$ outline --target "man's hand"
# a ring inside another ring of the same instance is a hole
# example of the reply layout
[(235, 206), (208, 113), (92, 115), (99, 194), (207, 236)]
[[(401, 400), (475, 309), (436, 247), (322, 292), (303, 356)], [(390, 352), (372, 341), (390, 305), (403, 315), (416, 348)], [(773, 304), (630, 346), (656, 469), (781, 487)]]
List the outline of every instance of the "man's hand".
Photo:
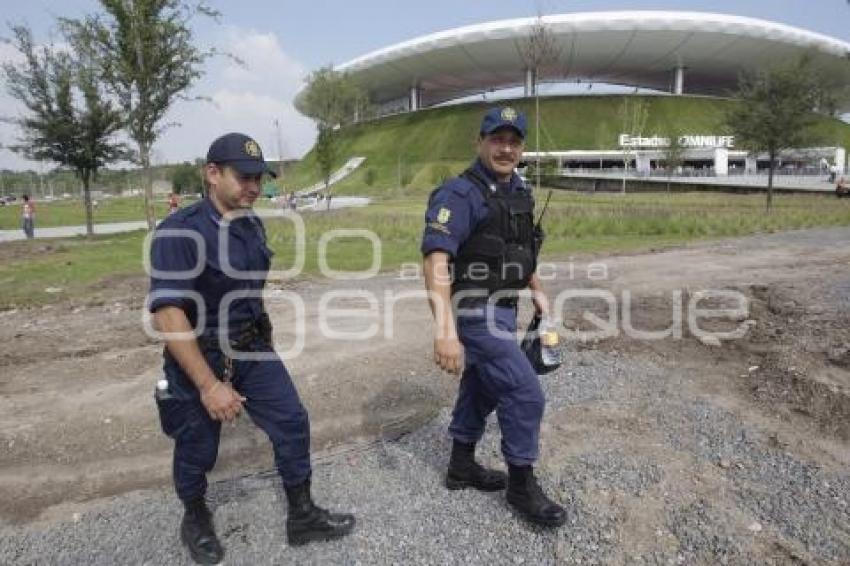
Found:
[(193, 333), (193, 329), (182, 309), (172, 306), (166, 306), (157, 310), (154, 315), (156, 327), (162, 332), (176, 336), (166, 340), (168, 351), (173, 356), (200, 393), (202, 404), (212, 419), (219, 421), (231, 421), (239, 414), (246, 399), (233, 390), (230, 384), (221, 382), (210, 367), (200, 349)]
[(549, 314), (549, 305), (548, 300), (545, 294), (541, 293), (535, 293), (532, 298), (536, 313), (545, 319)]
[(459, 374), (462, 367), (462, 362), (463, 348), (458, 338), (452, 337), (438, 338), (434, 342), (434, 361), (440, 368), (452, 374)]
[(536, 274), (533, 275), (529, 284), (529, 288), (532, 293), (532, 300), (535, 308), (536, 314), (544, 318), (548, 317), (550, 312), (550, 307), (547, 295), (543, 289), (542, 285)]
[(212, 419), (219, 421), (231, 422), (239, 415), (242, 409), (242, 405), (247, 399), (236, 392), (229, 383), (224, 383), (220, 381), (216, 380), (213, 384), (201, 392), (201, 399), (202, 403)]

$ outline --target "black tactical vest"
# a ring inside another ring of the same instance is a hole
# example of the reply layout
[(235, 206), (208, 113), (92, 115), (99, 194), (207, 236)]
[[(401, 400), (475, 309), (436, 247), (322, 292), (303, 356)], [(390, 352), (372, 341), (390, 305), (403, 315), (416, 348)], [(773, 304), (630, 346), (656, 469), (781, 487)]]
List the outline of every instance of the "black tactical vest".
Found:
[(473, 183), (481, 191), (488, 208), (488, 216), (475, 229), (459, 249), (454, 259), (452, 293), (469, 290), (484, 290), (489, 295), (501, 290), (516, 290), (526, 288), (536, 269), (538, 249), (534, 227), (534, 202), (529, 190), (509, 191), (502, 188), (492, 192), (488, 183), (475, 170), (467, 169), (461, 176)]

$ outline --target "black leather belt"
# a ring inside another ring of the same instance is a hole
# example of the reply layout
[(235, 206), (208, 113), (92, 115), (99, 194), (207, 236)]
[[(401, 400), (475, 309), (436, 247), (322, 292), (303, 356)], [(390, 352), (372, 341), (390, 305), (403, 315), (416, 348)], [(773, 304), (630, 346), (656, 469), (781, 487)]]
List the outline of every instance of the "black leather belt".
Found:
[[(272, 343), (272, 330), (271, 323), (267, 314), (263, 313), (260, 318), (250, 321), (245, 322), (227, 332), (230, 347), (237, 351), (252, 351), (254, 343), (258, 338), (269, 347)], [(219, 350), (221, 346), (218, 330), (209, 333), (198, 337), (198, 344), (202, 350)]]

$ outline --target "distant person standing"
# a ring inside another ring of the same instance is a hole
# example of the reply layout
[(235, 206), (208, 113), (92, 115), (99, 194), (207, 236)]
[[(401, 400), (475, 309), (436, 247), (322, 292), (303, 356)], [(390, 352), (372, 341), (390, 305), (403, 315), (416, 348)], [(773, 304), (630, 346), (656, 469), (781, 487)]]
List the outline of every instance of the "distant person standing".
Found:
[(172, 192), (169, 197), (168, 203), (169, 209), (168, 215), (172, 214), (176, 212), (180, 209), (180, 203), (178, 195), (176, 193)]
[(34, 226), (35, 208), (33, 203), (30, 199), (29, 195), (23, 195), (22, 220), (22, 227), (27, 239), (34, 239)]

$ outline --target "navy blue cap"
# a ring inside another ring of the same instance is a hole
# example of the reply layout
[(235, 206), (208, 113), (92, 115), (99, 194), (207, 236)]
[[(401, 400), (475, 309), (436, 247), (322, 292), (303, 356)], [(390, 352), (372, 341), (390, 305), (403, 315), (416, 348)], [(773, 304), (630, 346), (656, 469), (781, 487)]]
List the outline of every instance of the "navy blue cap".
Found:
[(484, 136), (488, 135), (501, 128), (509, 127), (514, 129), (521, 138), (525, 139), (527, 131), (527, 122), (525, 114), (511, 107), (510, 106), (492, 108), (486, 113), (482, 121), (480, 129), (480, 135)]
[(228, 133), (213, 141), (208, 151), (206, 159), (207, 163), (215, 163), (231, 166), (243, 175), (255, 175), (267, 173), (273, 177), (277, 176), (265, 161), (262, 152), (257, 142), (250, 137), (240, 133)]

